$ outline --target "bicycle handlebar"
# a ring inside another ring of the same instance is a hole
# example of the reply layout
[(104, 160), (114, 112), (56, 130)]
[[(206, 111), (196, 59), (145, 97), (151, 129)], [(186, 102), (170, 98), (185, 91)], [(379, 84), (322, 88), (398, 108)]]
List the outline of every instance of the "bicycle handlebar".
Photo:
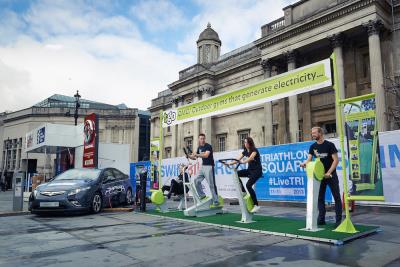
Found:
[(232, 165), (235, 165), (234, 169), (235, 167), (235, 169), (239, 169), (238, 168), (241, 164), (240, 160), (232, 158), (227, 158), (229, 159), (223, 159), (217, 160), (220, 162), (225, 165), (229, 167), (229, 168), (234, 168), (232, 167), (231, 166), (231, 165), (228, 165), (228, 162), (230, 162), (234, 161), (236, 163)]

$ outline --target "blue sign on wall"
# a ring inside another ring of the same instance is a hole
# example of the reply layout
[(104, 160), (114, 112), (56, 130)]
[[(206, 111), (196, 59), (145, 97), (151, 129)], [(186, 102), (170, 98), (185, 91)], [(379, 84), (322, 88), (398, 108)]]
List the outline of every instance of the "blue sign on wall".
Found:
[(37, 144), (41, 144), (41, 143), (45, 142), (45, 127), (40, 128), (37, 132)]

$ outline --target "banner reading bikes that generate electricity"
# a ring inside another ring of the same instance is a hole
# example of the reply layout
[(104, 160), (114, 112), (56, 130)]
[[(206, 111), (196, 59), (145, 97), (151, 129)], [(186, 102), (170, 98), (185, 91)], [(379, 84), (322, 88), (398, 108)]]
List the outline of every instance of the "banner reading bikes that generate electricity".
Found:
[(171, 109), (163, 112), (163, 120), (162, 127), (166, 127), (194, 120), (235, 111), (290, 96), (299, 94), (314, 90), (328, 87), (332, 85), (330, 59), (326, 59), (267, 79), (249, 86), (223, 94), (218, 95), (190, 104), (179, 107), (175, 109)]

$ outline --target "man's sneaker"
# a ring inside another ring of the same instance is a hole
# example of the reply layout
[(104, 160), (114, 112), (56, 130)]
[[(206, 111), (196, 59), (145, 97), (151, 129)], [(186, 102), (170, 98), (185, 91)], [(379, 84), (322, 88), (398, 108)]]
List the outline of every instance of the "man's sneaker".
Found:
[(200, 201), (202, 201), (206, 199), (208, 197), (205, 195), (201, 197), (200, 196)]
[(321, 220), (319, 220), (318, 222), (317, 220), (317, 225), (326, 225), (326, 222)]
[(253, 209), (249, 212), (253, 213), (257, 213), (260, 209), (260, 207), (256, 205), (254, 205)]
[(219, 202), (215, 202), (209, 206), (211, 207), (209, 208), (217, 208), (221, 207), (220, 203)]

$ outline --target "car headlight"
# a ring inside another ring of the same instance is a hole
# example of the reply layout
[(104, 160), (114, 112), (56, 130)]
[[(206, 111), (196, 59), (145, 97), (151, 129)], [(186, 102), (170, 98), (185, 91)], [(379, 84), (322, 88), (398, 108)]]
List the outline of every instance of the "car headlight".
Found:
[(83, 188), (79, 188), (71, 190), (68, 194), (68, 196), (72, 196), (84, 191), (88, 190), (91, 188), (89, 187), (85, 187)]
[(33, 195), (35, 199), (38, 193), (38, 190), (36, 189), (34, 189), (33, 194)]

